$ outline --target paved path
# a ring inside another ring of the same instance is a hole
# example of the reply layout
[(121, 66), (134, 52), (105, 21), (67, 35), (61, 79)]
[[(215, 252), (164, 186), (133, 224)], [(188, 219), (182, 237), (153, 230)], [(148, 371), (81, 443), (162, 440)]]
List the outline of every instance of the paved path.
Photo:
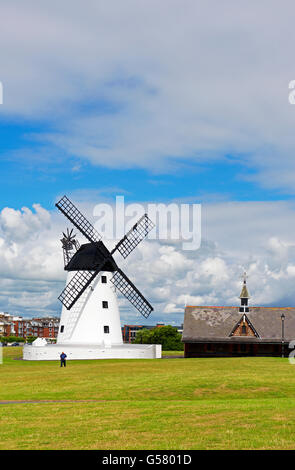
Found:
[(45, 403), (94, 403), (98, 403), (107, 402), (107, 400), (8, 400), (4, 401), (0, 401), (0, 405), (7, 404), (27, 404), (38, 403), (36, 404)]

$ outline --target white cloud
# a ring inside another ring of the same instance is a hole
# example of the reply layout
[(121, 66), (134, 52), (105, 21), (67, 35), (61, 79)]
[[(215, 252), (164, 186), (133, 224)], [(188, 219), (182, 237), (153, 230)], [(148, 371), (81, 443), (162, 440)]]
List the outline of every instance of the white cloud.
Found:
[[(195, 251), (182, 251), (181, 242), (150, 240), (143, 241), (125, 261), (118, 253), (115, 258), (119, 265), (156, 309), (148, 320), (144, 320), (127, 301), (120, 300), (123, 322), (152, 323), (159, 321), (182, 323), (184, 305), (194, 304), (201, 305), (238, 305), (241, 286), (241, 275), (246, 268), (249, 276), (248, 281), (252, 305), (293, 305), (295, 298), (293, 286), (295, 271), (295, 244), (291, 237), (295, 227), (294, 207), (291, 203), (277, 202), (272, 204), (260, 202), (255, 205), (251, 203), (232, 203), (208, 204), (203, 210), (203, 230), (204, 237), (201, 248)], [(61, 307), (57, 298), (64, 286), (65, 276), (60, 240), (62, 231), (68, 225), (64, 218), (56, 212), (48, 212), (36, 204), (34, 211), (24, 208), (20, 211), (5, 208), (0, 215), (0, 309), (17, 313), (34, 314), (59, 313)], [(91, 214), (94, 205), (84, 202), (82, 211)], [(20, 226), (27, 235), (19, 238)], [(112, 247), (115, 241), (109, 241), (108, 246)], [(242, 218), (246, 223), (238, 222)]]
[(15, 1), (1, 5), (2, 26), (0, 33), (0, 43), (7, 46), (2, 48), (0, 66), (4, 88), (4, 102), (1, 113), (39, 119), (45, 116), (59, 129), (37, 139), (51, 142), (59, 148), (97, 164), (118, 168), (139, 166), (157, 171), (166, 171), (175, 165), (175, 158), (189, 158), (196, 162), (220, 159), (226, 164), (225, 155), (231, 154), (258, 171), (250, 177), (265, 186), (294, 191), (295, 164), (293, 157), (295, 146), (294, 128), (295, 108), (288, 103), (288, 82), (294, 78), (292, 60), (295, 30), (293, 23), (294, 3), (288, 0), (284, 4), (284, 8), (275, 0), (247, 3), (241, 1), (229, 0), (224, 4), (217, 0), (203, 1), (187, 0), (184, 5), (182, 0), (143, 1), (127, 0), (119, 4), (117, 0), (102, 1), (76, 2), (52, 0), (45, 8), (30, 0), (26, 2)]
[(0, 217), (0, 228), (10, 242), (23, 240), (30, 236), (39, 235), (39, 232), (50, 227), (50, 214), (38, 204), (34, 204), (35, 213), (26, 207), (23, 207), (21, 211), (6, 207), (1, 210)]
[(56, 227), (52, 227), (51, 214), (38, 204), (33, 204), (34, 212), (24, 206), (21, 211), (6, 207), (0, 213), (0, 271), (3, 276), (24, 279), (37, 279), (56, 280), (56, 268), (61, 264), (56, 260), (60, 259), (57, 255), (58, 241), (51, 238), (55, 233)]

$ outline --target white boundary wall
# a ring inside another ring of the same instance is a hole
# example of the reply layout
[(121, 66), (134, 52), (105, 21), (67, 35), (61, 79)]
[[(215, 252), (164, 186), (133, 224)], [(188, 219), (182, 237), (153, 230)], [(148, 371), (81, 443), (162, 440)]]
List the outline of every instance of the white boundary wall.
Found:
[(162, 346), (160, 345), (125, 344), (116, 346), (106, 347), (102, 347), (101, 345), (89, 344), (82, 345), (80, 344), (73, 345), (65, 344), (48, 344), (45, 346), (39, 346), (25, 345), (23, 349), (23, 360), (60, 360), (60, 355), (63, 351), (67, 356), (67, 360), (92, 359), (160, 359), (162, 352)]

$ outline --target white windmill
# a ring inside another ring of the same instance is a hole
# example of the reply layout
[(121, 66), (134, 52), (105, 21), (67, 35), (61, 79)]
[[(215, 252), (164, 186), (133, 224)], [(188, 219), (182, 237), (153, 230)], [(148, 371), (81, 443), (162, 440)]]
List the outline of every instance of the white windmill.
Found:
[(145, 213), (132, 228), (116, 245), (113, 250), (109, 251), (101, 240), (101, 236), (90, 223), (66, 196), (65, 196), (55, 205), (81, 233), (89, 242), (80, 246), (74, 235), (73, 230), (63, 233), (62, 244), (64, 259), (64, 268), (68, 273), (66, 286), (58, 298), (63, 303), (59, 331), (56, 345), (48, 345), (38, 348), (33, 346), (24, 348), (24, 359), (52, 359), (54, 354), (56, 359), (57, 350), (65, 351), (69, 359), (100, 358), (140, 358), (144, 357), (149, 358), (161, 357), (161, 345), (147, 345), (123, 344), (120, 317), (116, 293), (117, 289), (146, 319), (154, 309), (146, 299), (118, 266), (113, 257), (118, 251), (125, 259), (147, 235), (154, 225)]

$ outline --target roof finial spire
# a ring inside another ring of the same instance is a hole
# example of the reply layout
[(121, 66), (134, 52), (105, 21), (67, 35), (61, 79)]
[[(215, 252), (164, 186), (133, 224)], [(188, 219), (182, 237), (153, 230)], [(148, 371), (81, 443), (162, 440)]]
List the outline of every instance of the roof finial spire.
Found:
[(242, 276), (241, 276), (243, 280), (243, 284), (242, 289), (240, 296), (241, 300), (243, 298), (250, 298), (250, 296), (247, 287), (247, 279), (248, 277), (246, 272), (245, 270)]
[(241, 312), (249, 312), (248, 301), (248, 300), (250, 297), (247, 287), (247, 277), (248, 277), (246, 272), (245, 270), (242, 276), (241, 276), (243, 280), (243, 284), (240, 296), (241, 302), (241, 304), (239, 310)]

